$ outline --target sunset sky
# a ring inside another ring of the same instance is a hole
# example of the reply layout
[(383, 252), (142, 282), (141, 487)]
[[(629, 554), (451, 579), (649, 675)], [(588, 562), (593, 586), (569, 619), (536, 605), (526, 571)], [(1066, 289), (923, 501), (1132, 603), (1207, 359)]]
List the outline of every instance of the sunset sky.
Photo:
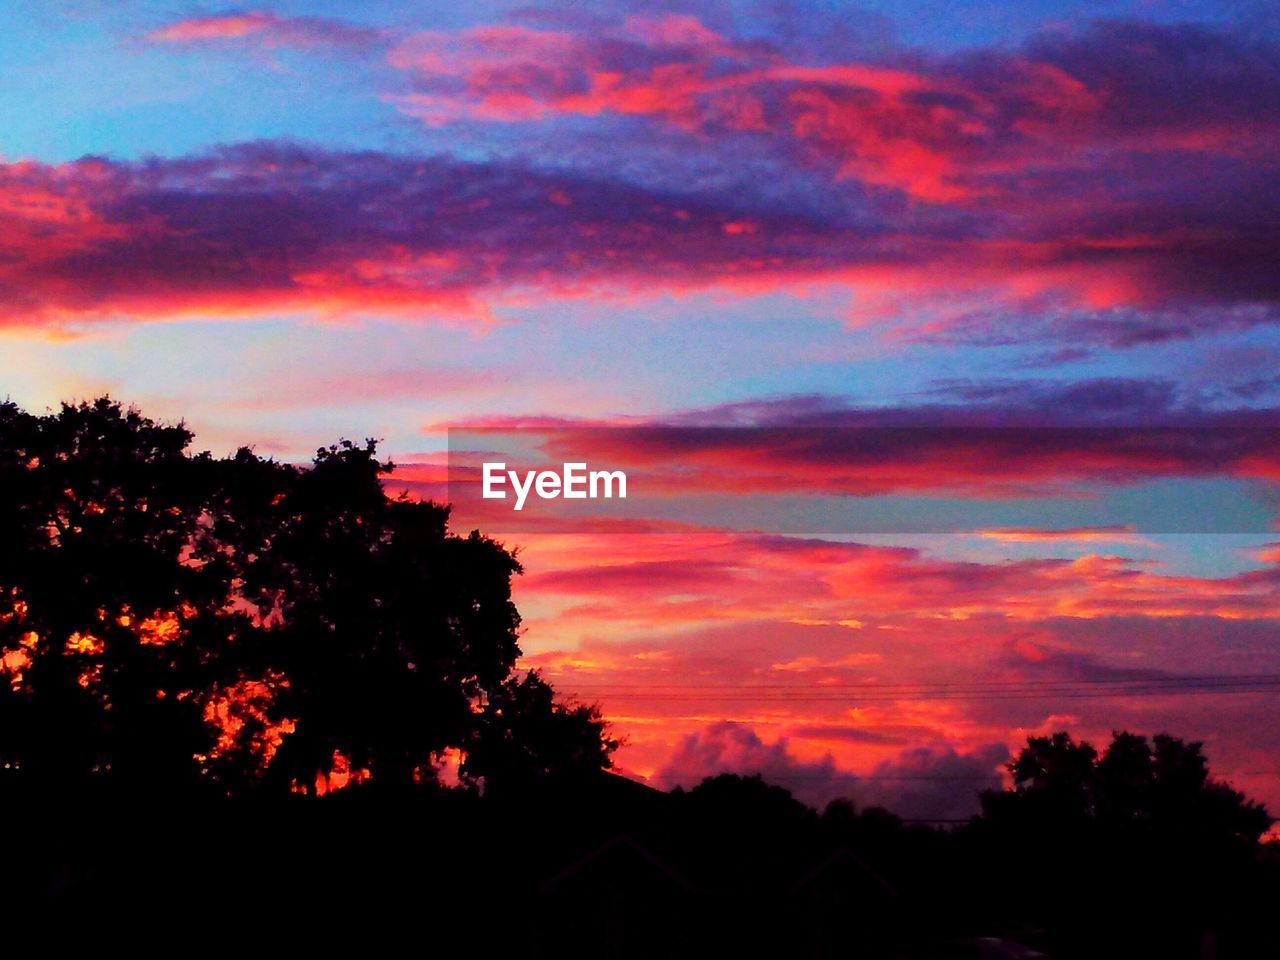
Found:
[[(492, 530), (521, 550), (525, 656), (563, 691), (599, 702), (625, 740), (618, 766), (666, 787), (724, 769), (764, 773), (815, 803), (843, 793), (920, 818), (961, 817), (1025, 736), (1063, 728), (1097, 740), (1120, 728), (1202, 739), (1218, 773), (1280, 809), (1280, 367), (1280, 17), (1273, 2), (844, 2), (526, 3), (287, 2), (233, 9), (179, 2), (15, 1), (0, 10), (0, 391), (31, 410), (107, 392), (157, 418), (187, 420), (202, 448), (302, 459), (338, 437), (380, 437), (401, 489), (438, 495), (449, 427), (573, 428), (602, 458), (625, 461), (666, 498), (705, 492), (707, 511)], [(918, 517), (923, 498), (945, 501), (948, 523), (867, 529), (868, 509)], [(804, 502), (810, 529), (773, 527), (759, 505), (769, 496)], [(869, 447), (848, 438), (882, 426), (901, 429)]]

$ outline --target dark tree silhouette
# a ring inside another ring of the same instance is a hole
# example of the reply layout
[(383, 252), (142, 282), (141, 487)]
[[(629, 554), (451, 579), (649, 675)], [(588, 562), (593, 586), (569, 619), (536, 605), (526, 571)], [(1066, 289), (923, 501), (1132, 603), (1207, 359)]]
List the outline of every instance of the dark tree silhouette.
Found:
[(1057, 951), (1069, 956), (1187, 956), (1202, 939), (1223, 937), (1224, 955), (1247, 957), (1267, 955), (1256, 945), (1270, 938), (1254, 903), (1276, 882), (1265, 866), (1266, 851), (1260, 841), (1272, 823), (1266, 809), (1210, 775), (1202, 744), (1164, 735), (1150, 738), (1118, 731), (1103, 752), (1064, 733), (1032, 738), (1008, 766), (1013, 788), (982, 795), (983, 815), (961, 837), (981, 886), (1002, 890), (1004, 909), (1056, 933)]
[(988, 792), (983, 797), (984, 812), (990, 819), (1050, 822), (1059, 830), (1094, 824), (1111, 828), (1128, 827), (1198, 836), (1214, 842), (1256, 844), (1272, 822), (1266, 808), (1225, 784), (1211, 778), (1202, 744), (1162, 734), (1151, 739), (1126, 732), (1117, 732), (1101, 756), (1094, 747), (1063, 732), (1044, 737), (1031, 737), (1021, 752), (1007, 765), (1014, 782), (1012, 791)]
[(472, 778), (551, 776), (607, 768), (613, 744), (593, 708), (560, 704), (542, 679), (517, 672), (519, 618), (509, 587), (521, 567), (511, 551), (478, 533), (458, 537), (448, 532), (448, 507), (385, 495), (381, 479), (393, 466), (377, 459), (374, 441), (321, 448), (309, 469), (264, 459), (245, 448), (225, 459), (187, 453), (193, 435), (183, 426), (162, 425), (105, 398), (34, 417), (9, 402), (0, 407), (0, 550), (0, 756), (8, 785), (57, 794), (88, 787), (115, 791), (313, 792), (341, 768), (388, 789), (432, 782), (443, 750), (460, 749)]
[[(190, 781), (197, 771), (196, 755), (207, 738), (193, 674), (217, 670), (204, 651), (216, 598), (229, 594), (225, 573), (180, 561), (195, 534), (200, 492), (194, 482), (198, 464), (183, 453), (192, 436), (182, 427), (163, 427), (102, 400), (94, 404), (63, 408), (59, 415), (37, 419), (8, 404), (0, 409), (0, 488), (4, 491), (0, 530), (0, 631), (7, 681), (0, 686), (0, 753), (12, 779), (63, 790), (89, 783), (128, 780), (154, 788)], [(153, 614), (187, 619), (182, 643), (150, 643), (169, 628)], [(224, 628), (229, 635), (244, 618), (230, 615)], [(184, 611), (183, 598), (196, 605)]]
[(606, 735), (606, 724), (593, 706), (556, 704), (553, 688), (534, 670), (521, 677), (506, 679), (487, 699), (468, 742), (467, 758), (462, 767), (463, 774), (483, 776), (491, 790), (518, 794), (539, 781), (551, 779), (566, 787), (580, 785), (583, 776), (609, 766), (609, 756), (619, 743)]

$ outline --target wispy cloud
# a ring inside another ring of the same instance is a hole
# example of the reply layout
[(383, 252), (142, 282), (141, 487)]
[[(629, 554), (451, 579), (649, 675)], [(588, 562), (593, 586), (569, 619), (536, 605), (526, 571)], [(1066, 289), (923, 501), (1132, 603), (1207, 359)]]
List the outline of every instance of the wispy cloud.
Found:
[(371, 50), (386, 41), (382, 31), (331, 18), (310, 16), (297, 17), (283, 16), (267, 11), (253, 10), (249, 11), (232, 11), (175, 21), (156, 28), (145, 35), (146, 39), (155, 43), (190, 45), (225, 44), (247, 44), (270, 48), (333, 49), (357, 51)]
[(978, 536), (985, 539), (1008, 543), (1109, 543), (1114, 544), (1149, 545), (1152, 541), (1139, 535), (1132, 525), (1118, 526), (1081, 527), (1050, 529), (1026, 528), (1003, 528), (978, 531)]

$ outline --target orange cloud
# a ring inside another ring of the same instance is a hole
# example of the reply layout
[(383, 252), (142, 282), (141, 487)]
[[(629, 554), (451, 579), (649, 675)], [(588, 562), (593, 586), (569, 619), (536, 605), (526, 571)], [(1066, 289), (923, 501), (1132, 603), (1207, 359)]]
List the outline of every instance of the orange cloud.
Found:
[(1013, 543), (1046, 543), (1061, 542), (1149, 544), (1149, 540), (1137, 535), (1134, 527), (1130, 525), (1120, 526), (1082, 527), (1051, 529), (1021, 528), (1001, 528), (978, 531), (978, 536), (984, 539)]
[(170, 42), (240, 38), (252, 33), (258, 33), (268, 29), (278, 22), (278, 18), (269, 14), (258, 12), (217, 15), (181, 21), (155, 30), (148, 34), (148, 38), (155, 41)]

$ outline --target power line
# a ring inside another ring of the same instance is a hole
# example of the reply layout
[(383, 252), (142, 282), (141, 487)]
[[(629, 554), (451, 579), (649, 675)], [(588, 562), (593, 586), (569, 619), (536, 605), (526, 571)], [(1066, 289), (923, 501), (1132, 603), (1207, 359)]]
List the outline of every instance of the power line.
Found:
[(893, 703), (911, 699), (932, 700), (1036, 700), (1048, 698), (1071, 699), (1101, 699), (1119, 697), (1178, 697), (1202, 695), (1262, 695), (1280, 692), (1280, 685), (1250, 688), (1120, 689), (1104, 691), (1044, 691), (1016, 693), (988, 694), (980, 692), (956, 692), (943, 694), (926, 692), (868, 696), (851, 693), (833, 694), (802, 692), (791, 695), (764, 696), (747, 694), (724, 695), (615, 693), (606, 691), (591, 693), (578, 692), (578, 696), (588, 699), (622, 700), (643, 702), (664, 701), (786, 703), (807, 702)]
[[(1024, 679), (1020, 680), (911, 681), (897, 683), (885, 683), (873, 681), (839, 681), (824, 685), (830, 687), (855, 687), (861, 689), (938, 688), (1018, 688), (1031, 687), (1171, 684), (1178, 685), (1185, 684), (1245, 682), (1280, 683), (1280, 674), (1215, 674), (1189, 675), (1143, 676), (1049, 680)], [(724, 684), (694, 683), (662, 683), (658, 684), (620, 683), (610, 685), (612, 689), (631, 688), (699, 689), (728, 686)], [(744, 686), (751, 688), (797, 688), (803, 685), (792, 682), (759, 682)]]
[[(905, 699), (960, 700), (1005, 700), (1055, 698), (1074, 699), (1143, 696), (1246, 695), (1280, 693), (1280, 674), (1241, 674), (1146, 678), (1118, 678), (1060, 681), (977, 681), (900, 683), (896, 684), (839, 682), (818, 687), (793, 683), (711, 684), (612, 684), (608, 686), (573, 688), (578, 696), (612, 700), (664, 701), (669, 700), (778, 702), (825, 701), (893, 702)], [(562, 688), (571, 689), (571, 682), (561, 681)]]
[[(891, 775), (850, 773), (823, 775), (775, 774), (762, 770), (758, 774), (770, 783), (849, 782), (855, 783), (888, 781), (895, 782), (984, 782), (1001, 780), (1001, 775), (995, 772), (965, 775)], [(1250, 776), (1265, 776), (1280, 777), (1280, 770), (1255, 770), (1251, 771), (1228, 771), (1222, 774), (1215, 774), (1215, 779)], [(686, 776), (696, 776), (695, 771), (685, 774), (669, 770), (664, 772), (664, 779), (682, 779)], [(755, 775), (754, 771), (746, 771), (743, 775)]]

